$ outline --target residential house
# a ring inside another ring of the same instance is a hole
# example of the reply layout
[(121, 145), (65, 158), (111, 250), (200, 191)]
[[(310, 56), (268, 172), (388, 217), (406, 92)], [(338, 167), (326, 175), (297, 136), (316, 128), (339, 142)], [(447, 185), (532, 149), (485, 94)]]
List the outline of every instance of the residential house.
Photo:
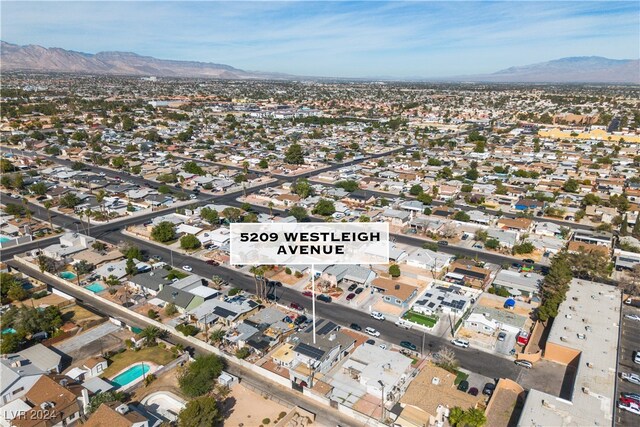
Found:
[(417, 295), (418, 289), (417, 287), (394, 280), (378, 277), (371, 282), (371, 285), (376, 291), (381, 293), (383, 301), (405, 308), (408, 308), (412, 299)]
[(168, 279), (169, 271), (164, 269), (157, 269), (152, 271), (137, 274), (129, 278), (128, 285), (147, 294), (156, 295), (161, 291), (163, 287), (170, 285), (172, 281)]
[(168, 304), (174, 304), (177, 309), (180, 313), (188, 312), (200, 306), (204, 302), (204, 298), (187, 291), (170, 286), (165, 286), (160, 291), (155, 298)]
[(467, 311), (472, 303), (472, 299), (468, 297), (464, 289), (458, 286), (447, 284), (440, 284), (436, 281), (433, 286), (426, 290), (424, 294), (418, 298), (411, 308), (414, 311), (428, 315), (432, 315), (440, 312), (445, 314), (452, 313), (457, 315), (461, 315)]
[(40, 343), (38, 343), (17, 353), (19, 355), (46, 373), (60, 373), (62, 362), (62, 356), (58, 353)]
[(435, 252), (428, 249), (417, 249), (410, 253), (406, 258), (407, 265), (427, 270), (435, 273), (439, 272), (448, 267), (454, 258), (452, 255), (440, 252)]
[(521, 273), (511, 270), (501, 270), (497, 275), (492, 283), (495, 288), (503, 288), (510, 292), (510, 295), (514, 297), (532, 297), (538, 294), (542, 283), (545, 277), (535, 272)]
[(133, 409), (129, 405), (118, 402), (112, 402), (110, 403), (103, 403), (89, 418), (83, 425), (85, 427), (150, 427), (149, 420), (141, 413)]
[(376, 274), (368, 268), (362, 267), (358, 265), (330, 265), (321, 273), (321, 279), (326, 280), (334, 286), (342, 284), (347, 287), (352, 284), (355, 284), (359, 286), (366, 286), (375, 278)]
[(42, 254), (48, 257), (56, 260), (63, 261), (69, 256), (73, 254), (84, 250), (90, 247), (95, 242), (95, 238), (81, 234), (68, 232), (63, 235), (59, 238), (59, 243), (48, 246), (42, 249)]

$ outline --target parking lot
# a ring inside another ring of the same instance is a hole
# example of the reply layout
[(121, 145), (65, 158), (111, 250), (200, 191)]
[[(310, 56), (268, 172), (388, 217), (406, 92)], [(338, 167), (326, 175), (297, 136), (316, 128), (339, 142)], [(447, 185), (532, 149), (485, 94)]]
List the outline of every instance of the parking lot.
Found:
[[(640, 315), (640, 309), (624, 305), (623, 306), (622, 332), (619, 346), (619, 358), (617, 386), (617, 392), (616, 401), (621, 392), (627, 392), (640, 393), (640, 386), (620, 379), (620, 373), (624, 372), (629, 374), (629, 372), (640, 373), (640, 365), (633, 363), (633, 352), (640, 350), (640, 321), (632, 320), (623, 317), (627, 314), (633, 314)], [(640, 416), (618, 408), (616, 404), (614, 421), (616, 426), (626, 426), (637, 425), (640, 421)]]

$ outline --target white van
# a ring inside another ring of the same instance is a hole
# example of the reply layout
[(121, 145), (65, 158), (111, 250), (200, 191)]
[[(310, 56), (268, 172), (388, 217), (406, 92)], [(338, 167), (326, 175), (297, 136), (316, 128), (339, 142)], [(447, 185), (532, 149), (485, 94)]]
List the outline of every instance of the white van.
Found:
[(395, 323), (396, 326), (405, 328), (406, 329), (411, 329), (411, 328), (413, 325), (409, 322), (404, 319), (400, 318)]

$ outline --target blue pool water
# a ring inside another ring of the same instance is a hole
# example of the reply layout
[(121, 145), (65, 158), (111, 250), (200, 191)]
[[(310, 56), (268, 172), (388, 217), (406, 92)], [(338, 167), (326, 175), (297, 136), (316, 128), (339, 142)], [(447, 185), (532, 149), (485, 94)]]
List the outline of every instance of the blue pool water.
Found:
[(59, 274), (60, 277), (67, 280), (74, 280), (76, 277), (77, 276), (73, 273), (68, 271), (64, 271)]
[(101, 284), (97, 282), (95, 282), (85, 287), (92, 292), (97, 293), (102, 291), (106, 289), (108, 287), (105, 285)]
[(0, 243), (8, 242), (8, 241), (12, 240), (11, 238), (4, 236), (0, 236)]
[(111, 380), (111, 382), (115, 384), (118, 389), (132, 382), (147, 373), (150, 369), (149, 365), (142, 363), (144, 364), (137, 364), (131, 367)]
[(4, 335), (5, 334), (14, 334), (18, 332), (13, 328), (7, 328), (3, 330), (0, 332)]

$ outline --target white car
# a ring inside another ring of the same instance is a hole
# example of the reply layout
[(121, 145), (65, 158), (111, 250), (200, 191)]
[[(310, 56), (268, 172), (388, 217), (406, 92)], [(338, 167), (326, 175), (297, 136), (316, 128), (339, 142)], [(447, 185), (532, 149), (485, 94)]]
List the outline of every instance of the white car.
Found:
[(387, 345), (385, 344), (380, 344), (379, 347), (384, 350), (388, 349), (387, 348)]
[(196, 199), (197, 197), (197, 195), (195, 194), (190, 194), (190, 199)]
[(635, 373), (622, 373), (621, 376), (622, 379), (637, 385), (640, 385), (640, 375)]
[(625, 314), (624, 318), (637, 321), (640, 321), (640, 315), (634, 314)]
[(377, 320), (384, 321), (385, 320), (385, 316), (381, 313), (376, 311), (372, 311), (370, 315), (375, 319)]
[(466, 340), (458, 338), (451, 340), (451, 344), (452, 344), (458, 347), (464, 348), (468, 348), (469, 346), (469, 342)]
[(366, 327), (365, 330), (366, 333), (370, 335), (375, 337), (379, 337), (380, 336), (380, 332), (375, 329), (371, 327)]
[(622, 409), (637, 415), (640, 415), (640, 407), (638, 404), (632, 403), (618, 402), (618, 408)]
[(185, 265), (183, 267), (182, 265), (182, 269), (185, 271), (190, 272), (193, 270), (191, 266)]

